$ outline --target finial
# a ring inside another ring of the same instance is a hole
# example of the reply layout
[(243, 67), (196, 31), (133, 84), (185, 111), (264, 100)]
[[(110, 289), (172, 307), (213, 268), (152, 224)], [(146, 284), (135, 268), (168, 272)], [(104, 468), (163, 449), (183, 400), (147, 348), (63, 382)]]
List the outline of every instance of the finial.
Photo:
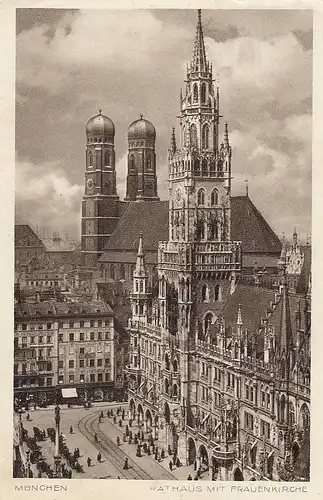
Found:
[(248, 198), (248, 179), (245, 179), (244, 183), (245, 181), (245, 189), (246, 195)]
[(243, 324), (242, 317), (241, 304), (239, 304), (238, 309), (238, 313), (237, 324), (238, 326), (242, 326)]
[(99, 109), (99, 115), (102, 115), (102, 109)]
[(224, 143), (227, 148), (229, 145), (229, 140), (228, 127), (228, 123), (226, 122), (225, 121), (224, 137)]
[(201, 23), (201, 9), (198, 9), (198, 22)]
[(140, 114), (140, 118), (142, 121), (143, 118), (143, 114)]

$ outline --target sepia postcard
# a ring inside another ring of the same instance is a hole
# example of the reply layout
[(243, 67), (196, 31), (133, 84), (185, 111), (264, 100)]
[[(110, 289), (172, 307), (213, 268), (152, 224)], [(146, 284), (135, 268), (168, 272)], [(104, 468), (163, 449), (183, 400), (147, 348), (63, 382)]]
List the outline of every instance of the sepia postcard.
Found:
[(203, 494), (225, 498), (234, 495), (318, 495), (322, 436), (320, 425), (322, 372), (321, 367), (320, 243), (322, 222), (321, 181), (322, 157), (321, 144), (323, 29), (323, 5), (306, 2), (245, 2), (239, 0), (196, 3), (86, 2), (25, 4), (5, 2), (0, 13), (3, 69), (1, 125), (2, 145), (1, 179), (3, 243), (2, 272), (3, 335), (1, 373), (3, 382), (1, 474), (4, 496), (35, 499), (46, 493), (55, 499), (112, 495), (116, 497)]

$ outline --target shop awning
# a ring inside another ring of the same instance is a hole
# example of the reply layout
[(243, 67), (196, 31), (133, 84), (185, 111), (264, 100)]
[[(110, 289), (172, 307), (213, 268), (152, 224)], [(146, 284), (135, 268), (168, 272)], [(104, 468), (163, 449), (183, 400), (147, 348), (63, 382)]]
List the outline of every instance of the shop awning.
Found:
[(65, 398), (76, 398), (78, 397), (77, 393), (76, 388), (63, 388), (62, 391), (62, 397)]

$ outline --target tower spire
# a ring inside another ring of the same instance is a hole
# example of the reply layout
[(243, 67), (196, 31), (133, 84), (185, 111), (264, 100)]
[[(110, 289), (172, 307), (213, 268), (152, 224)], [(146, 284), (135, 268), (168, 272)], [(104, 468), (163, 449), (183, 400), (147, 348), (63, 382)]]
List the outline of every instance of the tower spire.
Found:
[(288, 286), (286, 272), (286, 267), (284, 267), (283, 275), (282, 280), (282, 301), (281, 312), (280, 335), (280, 347), (281, 353), (284, 349), (288, 359), (289, 356), (290, 349), (292, 346), (292, 330), (290, 312), (288, 292)]
[(224, 137), (224, 143), (225, 147), (229, 147), (229, 140), (228, 127), (228, 123), (226, 122), (225, 121)]
[(146, 274), (145, 264), (144, 260), (143, 243), (142, 233), (140, 233), (138, 248), (136, 264), (135, 273), (136, 276), (145, 276)]
[(172, 153), (175, 153), (177, 148), (176, 144), (175, 127), (172, 128), (171, 145), (171, 149)]
[(201, 9), (198, 9), (198, 17), (197, 24), (196, 35), (193, 53), (193, 57), (191, 70), (194, 72), (198, 72), (200, 73), (204, 72), (208, 72), (209, 68), (208, 67), (208, 63), (206, 59), (206, 53), (205, 48), (203, 31), (201, 17)]

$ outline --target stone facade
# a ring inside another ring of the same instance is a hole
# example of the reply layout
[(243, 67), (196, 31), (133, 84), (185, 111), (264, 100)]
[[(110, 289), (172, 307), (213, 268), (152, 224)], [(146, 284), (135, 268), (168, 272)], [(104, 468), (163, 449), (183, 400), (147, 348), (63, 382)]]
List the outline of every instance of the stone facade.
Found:
[(181, 146), (177, 147), (174, 131), (169, 154), (169, 239), (158, 244), (158, 287), (150, 289), (148, 285), (149, 276), (145, 264), (145, 243), (140, 236), (136, 266), (133, 276), (132, 315), (129, 325), (131, 341), (128, 375), (129, 414), (158, 440), (159, 447), (176, 453), (183, 464), (195, 463), (196, 470), (207, 471), (211, 480), (277, 480), (308, 479), (308, 457), (310, 414), (310, 328), (311, 294), (289, 296), (286, 275), (286, 259), (281, 261), (282, 270), (278, 290), (242, 285), (239, 281), (243, 250), (241, 242), (231, 240), (231, 152), (227, 124), (225, 128), (223, 144), (219, 144), (219, 91), (213, 88), (212, 69), (206, 59), (201, 20), (199, 13), (193, 59), (188, 68), (185, 94), (182, 100), (181, 117)]

